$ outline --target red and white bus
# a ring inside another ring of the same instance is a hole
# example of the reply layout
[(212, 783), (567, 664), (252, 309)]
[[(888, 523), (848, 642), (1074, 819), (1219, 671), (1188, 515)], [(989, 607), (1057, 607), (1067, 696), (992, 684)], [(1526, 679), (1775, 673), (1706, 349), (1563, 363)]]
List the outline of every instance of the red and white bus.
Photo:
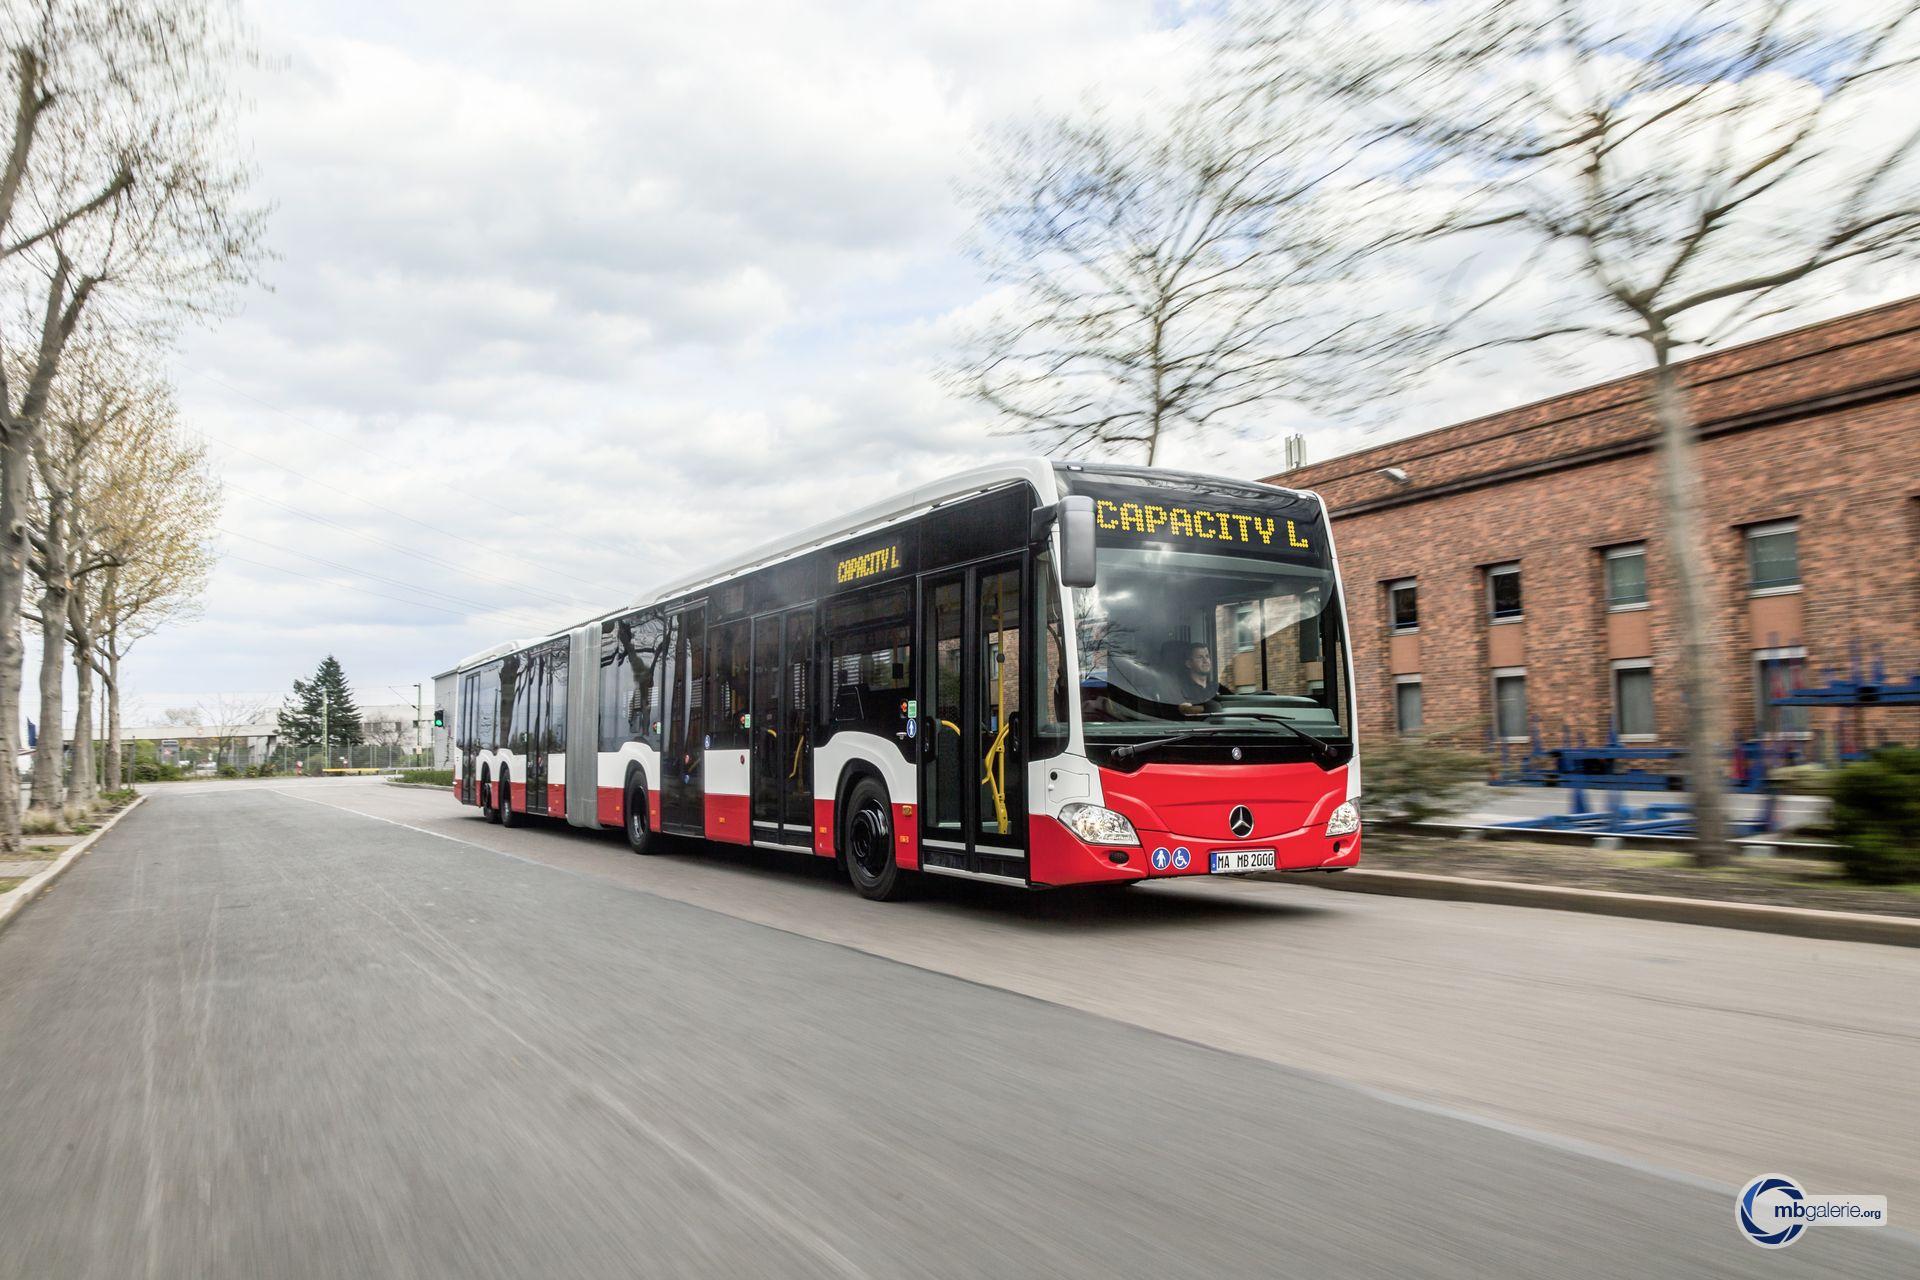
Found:
[(541, 814), (584, 827), (622, 827), (636, 852), (654, 851), (662, 833), (838, 858), (860, 894), (889, 899), (917, 872), (1035, 887), (1275, 870), (1328, 871), (1354, 866), (1361, 851), (1349, 635), (1326, 511), (1314, 493), (1160, 470), (1032, 461), (963, 473), (839, 518), (648, 594), (634, 604), (555, 635), (486, 650), (455, 668), (453, 722), (456, 796), (507, 826)]

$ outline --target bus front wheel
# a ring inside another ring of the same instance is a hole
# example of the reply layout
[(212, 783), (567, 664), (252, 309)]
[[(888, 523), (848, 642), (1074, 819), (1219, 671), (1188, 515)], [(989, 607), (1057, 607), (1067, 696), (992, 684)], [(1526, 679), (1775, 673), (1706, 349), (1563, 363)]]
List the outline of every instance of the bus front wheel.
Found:
[(497, 782), (496, 802), (501, 826), (510, 828), (520, 826), (523, 820), (520, 814), (514, 810), (511, 801), (511, 783), (509, 774), (502, 770)]
[(624, 803), (625, 827), (626, 837), (633, 853), (645, 855), (657, 852), (657, 844), (650, 829), (648, 817), (648, 796), (641, 779), (636, 777), (629, 780)]
[(500, 822), (500, 813), (495, 786), (491, 778), (483, 775), (479, 783), (480, 807), (485, 821), (496, 824)]
[(894, 851), (894, 831), (888, 795), (883, 785), (874, 778), (864, 777), (856, 782), (848, 794), (842, 831), (843, 860), (849, 877), (860, 896), (879, 901), (892, 900), (904, 895), (908, 879), (898, 866)]

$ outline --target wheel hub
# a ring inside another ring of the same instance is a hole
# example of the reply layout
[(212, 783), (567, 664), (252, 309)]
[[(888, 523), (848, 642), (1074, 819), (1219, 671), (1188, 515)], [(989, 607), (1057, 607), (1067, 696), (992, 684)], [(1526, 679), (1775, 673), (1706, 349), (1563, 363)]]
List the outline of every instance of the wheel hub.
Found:
[(853, 859), (861, 871), (871, 878), (877, 877), (884, 872), (890, 851), (890, 831), (887, 815), (876, 805), (869, 803), (861, 807), (856, 813), (851, 825), (849, 846)]

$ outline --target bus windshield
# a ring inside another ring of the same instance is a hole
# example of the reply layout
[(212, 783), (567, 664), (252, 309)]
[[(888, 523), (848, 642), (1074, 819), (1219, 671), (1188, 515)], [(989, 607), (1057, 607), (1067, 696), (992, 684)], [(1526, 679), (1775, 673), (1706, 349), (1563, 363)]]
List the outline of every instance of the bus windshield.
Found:
[(1073, 591), (1073, 614), (1080, 655), (1082, 720), (1087, 741), (1122, 740), (1228, 726), (1238, 731), (1293, 737), (1298, 730), (1323, 740), (1349, 737), (1342, 630), (1332, 572), (1325, 564), (1300, 563), (1229, 552), (1138, 544), (1099, 546), (1096, 585)]

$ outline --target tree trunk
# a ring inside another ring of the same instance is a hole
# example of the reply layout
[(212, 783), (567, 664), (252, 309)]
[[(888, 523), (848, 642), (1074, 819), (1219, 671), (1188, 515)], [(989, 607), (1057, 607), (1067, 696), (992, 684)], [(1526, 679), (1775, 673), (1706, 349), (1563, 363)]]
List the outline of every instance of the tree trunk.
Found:
[(72, 770), (68, 778), (67, 803), (90, 808), (99, 801), (99, 784), (96, 758), (98, 739), (95, 727), (95, 661), (93, 620), (88, 617), (85, 592), (74, 592), (69, 598), (69, 628), (76, 671), (76, 707)]
[(58, 812), (62, 794), (64, 690), (70, 586), (68, 577), (65, 498), (49, 486), (44, 558), (45, 574), (39, 603), (42, 644), (39, 677), (39, 737), (32, 768), (32, 807)]
[(25, 432), (17, 421), (6, 424), (4, 443), (0, 443), (0, 851), (15, 852), (20, 848), (21, 816), (18, 760), (23, 648), (21, 635), (23, 594), (28, 564), (28, 537), (25, 519), (28, 507), (27, 481), (30, 451)]
[(76, 633), (74, 646), (76, 679), (75, 730), (72, 742), (72, 765), (67, 784), (66, 803), (90, 809), (97, 800), (95, 785), (93, 716), (94, 684), (90, 654), (82, 636)]
[(1663, 336), (1655, 339), (1654, 411), (1660, 433), (1661, 491), (1668, 554), (1675, 586), (1675, 610), (1681, 638), (1688, 783), (1693, 805), (1696, 864), (1709, 867), (1723, 862), (1729, 854), (1724, 773), (1726, 752), (1718, 658), (1718, 628), (1713, 604), (1706, 586), (1707, 573), (1694, 428), (1684, 390), (1669, 360), (1670, 348)]
[(121, 789), (132, 780), (122, 774), (122, 753), (120, 685), (118, 677), (119, 654), (114, 650), (110, 636), (107, 651), (107, 673), (105, 678), (108, 714), (106, 774), (106, 786), (109, 791)]

